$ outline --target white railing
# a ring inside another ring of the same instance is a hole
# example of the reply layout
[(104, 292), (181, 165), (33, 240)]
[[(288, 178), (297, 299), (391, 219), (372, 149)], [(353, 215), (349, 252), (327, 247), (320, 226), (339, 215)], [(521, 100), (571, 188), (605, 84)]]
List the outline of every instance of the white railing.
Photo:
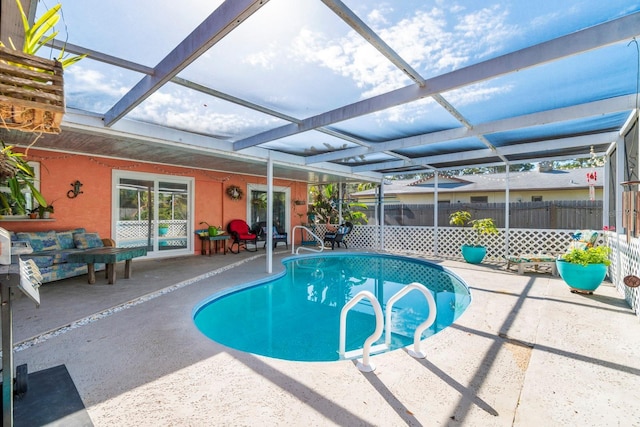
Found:
[(437, 313), (436, 304), (431, 291), (424, 286), (416, 282), (414, 282), (405, 286), (388, 300), (385, 310), (386, 317), (385, 318), (386, 331), (385, 338), (385, 343), (390, 349), (391, 341), (391, 320), (393, 304), (412, 290), (420, 291), (426, 298), (428, 305), (429, 313), (427, 319), (418, 326), (414, 333), (414, 339), (413, 350), (409, 350), (409, 354), (415, 358), (424, 358), (427, 356), (420, 350), (421, 337), (422, 333), (427, 329), (435, 322)]
[[(339, 337), (339, 354), (341, 359), (347, 359), (356, 357), (362, 354), (362, 362), (358, 362), (357, 366), (360, 371), (367, 372), (371, 372), (375, 370), (375, 366), (369, 362), (370, 356), (372, 349), (372, 344), (382, 336), (383, 330), (383, 325), (384, 321), (381, 307), (376, 297), (369, 291), (361, 291), (352, 298), (341, 310)], [(362, 349), (346, 352), (346, 319), (348, 311), (356, 305), (360, 300), (365, 298), (368, 299), (371, 303), (375, 315), (376, 323), (376, 327), (374, 331), (365, 341)], [(379, 350), (386, 349), (386, 345), (379, 345), (373, 350)]]
[[(362, 361), (357, 363), (358, 370), (365, 372), (372, 372), (376, 368), (370, 361), (371, 352), (379, 352), (389, 350), (391, 346), (391, 333), (392, 325), (391, 321), (393, 306), (397, 301), (413, 290), (420, 291), (427, 299), (429, 313), (426, 320), (417, 327), (414, 333), (414, 339), (413, 350), (408, 350), (411, 356), (417, 358), (426, 358), (425, 354), (420, 350), (421, 334), (435, 322), (437, 314), (436, 302), (430, 290), (416, 281), (405, 286), (393, 295), (387, 302), (384, 320), (381, 306), (374, 294), (369, 291), (362, 291), (357, 294), (342, 308), (340, 318), (339, 343), (339, 355), (341, 359), (349, 359), (362, 356)], [(374, 332), (366, 339), (362, 348), (346, 352), (346, 321), (348, 312), (363, 299), (368, 299), (374, 312), (376, 325)], [(386, 331), (384, 343), (371, 347), (381, 336), (386, 325)]]
[(307, 233), (312, 236), (314, 240), (318, 242), (319, 249), (316, 249), (304, 246), (300, 246), (296, 251), (295, 246), (295, 239), (292, 239), (292, 245), (291, 254), (298, 254), (302, 250), (306, 250), (312, 252), (323, 252), (324, 248), (324, 244), (323, 239), (316, 235), (312, 230), (307, 227), (301, 225), (297, 225), (292, 228), (291, 233), (292, 236), (295, 236), (295, 230), (299, 229)]

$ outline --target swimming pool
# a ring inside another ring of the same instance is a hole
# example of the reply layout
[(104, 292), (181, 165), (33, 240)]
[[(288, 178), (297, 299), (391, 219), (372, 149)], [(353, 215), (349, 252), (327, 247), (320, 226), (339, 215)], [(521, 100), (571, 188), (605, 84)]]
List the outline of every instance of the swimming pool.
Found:
[[(303, 361), (338, 361), (340, 319), (342, 307), (361, 291), (368, 291), (375, 295), (384, 310), (388, 300), (408, 283), (417, 282), (426, 286), (434, 297), (437, 309), (436, 321), (422, 334), (422, 340), (444, 329), (459, 317), (472, 301), (468, 286), (453, 273), (433, 263), (406, 257), (366, 253), (340, 254), (301, 255), (284, 259), (285, 272), (266, 281), (246, 284), (213, 295), (194, 309), (194, 322), (202, 333), (216, 342), (239, 350), (281, 359)], [(412, 345), (415, 328), (426, 319), (429, 313), (425, 295), (414, 290), (393, 304), (390, 350)], [(373, 304), (364, 298), (348, 312), (346, 319), (346, 351), (361, 349), (365, 340), (376, 329)], [(376, 344), (382, 344), (384, 336)]]

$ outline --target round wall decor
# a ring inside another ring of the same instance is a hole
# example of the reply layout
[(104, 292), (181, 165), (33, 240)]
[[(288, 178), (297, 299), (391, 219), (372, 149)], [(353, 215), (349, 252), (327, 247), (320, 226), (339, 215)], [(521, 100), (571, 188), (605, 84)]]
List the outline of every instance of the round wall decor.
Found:
[(233, 185), (227, 187), (226, 192), (229, 197), (233, 200), (239, 200), (243, 197), (243, 192), (241, 188), (237, 186)]

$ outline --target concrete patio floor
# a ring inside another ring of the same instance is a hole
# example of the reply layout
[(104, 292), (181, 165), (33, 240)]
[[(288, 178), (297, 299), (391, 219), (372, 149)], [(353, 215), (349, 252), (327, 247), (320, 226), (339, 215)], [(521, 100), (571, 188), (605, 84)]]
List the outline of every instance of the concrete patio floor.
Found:
[[(360, 373), (352, 361), (312, 363), (284, 361), (236, 351), (205, 338), (193, 325), (192, 310), (199, 302), (221, 289), (265, 277), (265, 252), (247, 253), (154, 260), (134, 260), (132, 279), (123, 279), (123, 265), (117, 265), (117, 284), (108, 286), (101, 272), (95, 285), (88, 285), (84, 276), (44, 285), (40, 290), (42, 304), (38, 310), (26, 297), (14, 301), (15, 364), (28, 363), (29, 373), (65, 364), (95, 426), (201, 426), (218, 425), (241, 426), (325, 426), (403, 426), (640, 426), (640, 323), (610, 282), (606, 282), (591, 296), (572, 294), (561, 280), (548, 274), (517, 274), (497, 265), (473, 265), (447, 260), (435, 260), (463, 278), (472, 289), (473, 302), (456, 324), (423, 342), (428, 358), (416, 361), (404, 349), (371, 357), (377, 368), (373, 373)], [(281, 271), (280, 259), (289, 253), (281, 251), (274, 255), (274, 271)]]

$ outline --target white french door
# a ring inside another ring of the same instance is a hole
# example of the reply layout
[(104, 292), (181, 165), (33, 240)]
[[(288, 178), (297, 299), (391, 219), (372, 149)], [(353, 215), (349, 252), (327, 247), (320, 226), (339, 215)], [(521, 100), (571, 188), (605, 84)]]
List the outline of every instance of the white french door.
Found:
[(112, 214), (114, 235), (117, 247), (147, 246), (148, 256), (154, 257), (183, 255), (193, 253), (193, 241), (194, 237), (192, 227), (193, 197), (193, 179), (180, 177), (114, 170), (113, 175), (113, 210)]

